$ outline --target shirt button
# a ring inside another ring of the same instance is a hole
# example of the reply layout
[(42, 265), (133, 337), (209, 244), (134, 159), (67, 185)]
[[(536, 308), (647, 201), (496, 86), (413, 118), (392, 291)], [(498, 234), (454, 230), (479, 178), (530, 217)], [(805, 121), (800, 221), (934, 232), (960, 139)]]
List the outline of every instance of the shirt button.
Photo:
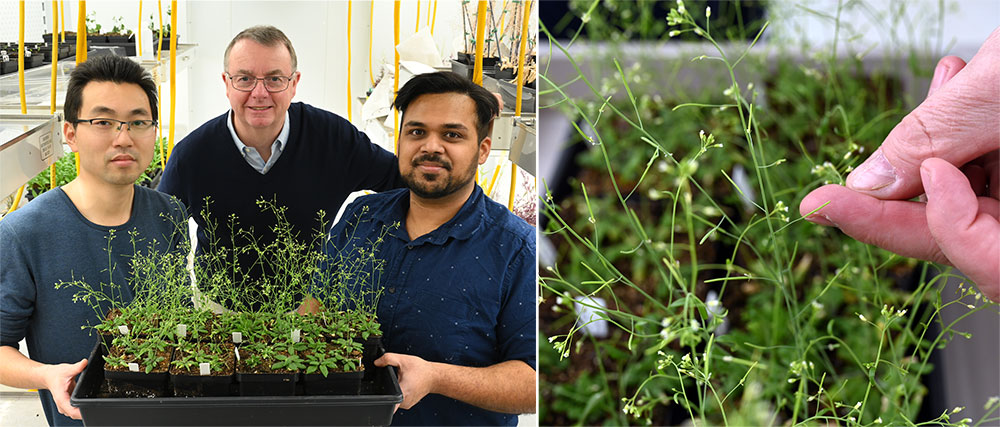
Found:
[(389, 289), (388, 287), (388, 292), (391, 293), (395, 293), (395, 289), (394, 287), (390, 287)]

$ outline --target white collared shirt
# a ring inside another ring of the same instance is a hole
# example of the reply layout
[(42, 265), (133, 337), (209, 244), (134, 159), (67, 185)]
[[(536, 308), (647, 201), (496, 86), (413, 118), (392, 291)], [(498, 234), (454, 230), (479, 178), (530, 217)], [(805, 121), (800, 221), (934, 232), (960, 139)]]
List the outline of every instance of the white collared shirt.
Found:
[(239, 151), (248, 164), (260, 173), (265, 174), (271, 169), (281, 154), (287, 143), (289, 134), (289, 114), (286, 110), (283, 126), (277, 138), (271, 145), (271, 154), (268, 160), (265, 162), (259, 152), (254, 148), (248, 146), (241, 141), (236, 132), (233, 123), (233, 113), (230, 109), (227, 119), (227, 124), (234, 142)]

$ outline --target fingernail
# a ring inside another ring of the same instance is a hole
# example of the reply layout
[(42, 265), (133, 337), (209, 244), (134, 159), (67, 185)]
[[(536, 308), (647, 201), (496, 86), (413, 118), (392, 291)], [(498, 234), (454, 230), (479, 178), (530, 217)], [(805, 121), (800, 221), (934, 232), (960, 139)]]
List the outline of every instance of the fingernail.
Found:
[(921, 165), (920, 171), (922, 184), (924, 188), (925, 192), (924, 196), (926, 201), (926, 195), (927, 190), (932, 187), (933, 175), (932, 171), (927, 167)]
[(896, 174), (893, 167), (882, 154), (881, 149), (878, 149), (861, 165), (852, 172), (847, 178), (846, 182), (848, 187), (854, 190), (863, 191), (872, 191), (880, 189), (890, 185), (896, 180)]
[(814, 214), (804, 218), (808, 221), (819, 225), (828, 226), (836, 226), (836, 224), (829, 220), (829, 219), (826, 215), (818, 214)]

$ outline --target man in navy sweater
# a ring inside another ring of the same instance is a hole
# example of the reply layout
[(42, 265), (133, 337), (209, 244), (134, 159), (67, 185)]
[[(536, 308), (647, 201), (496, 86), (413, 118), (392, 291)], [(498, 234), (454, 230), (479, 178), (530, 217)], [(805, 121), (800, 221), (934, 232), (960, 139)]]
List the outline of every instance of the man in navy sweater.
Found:
[[(234, 37), (225, 51), (223, 80), (231, 106), (230, 111), (204, 124), (178, 143), (167, 164), (158, 190), (176, 196), (187, 205), (198, 226), (198, 254), (211, 250), (213, 241), (230, 243), (233, 232), (227, 224), (230, 215), (236, 214), (239, 222), (237, 229), (252, 230), (259, 243), (273, 241), (274, 213), (262, 211), (256, 202), (263, 199), (284, 207), (288, 221), (304, 242), (326, 232), (318, 219), (318, 212), (323, 210), (329, 223), (351, 192), (367, 189), (380, 191), (403, 186), (394, 155), (374, 144), (348, 121), (330, 112), (301, 103), (291, 103), (300, 77), (294, 48), (289, 39), (278, 29), (267, 25), (247, 28)], [(274, 274), (267, 261), (251, 251), (238, 257), (240, 285), (258, 301), (266, 301), (266, 296), (253, 294), (260, 280), (266, 280)], [(218, 225), (213, 236), (208, 236), (209, 221)], [(250, 243), (237, 237), (237, 245)], [(209, 217), (205, 218), (206, 197)], [(232, 309), (232, 302), (222, 301)]]
[[(95, 345), (98, 337), (80, 327), (99, 324), (111, 304), (103, 303), (96, 310), (87, 303), (74, 301), (74, 289), (55, 289), (57, 282), (82, 280), (93, 286), (116, 286), (115, 296), (126, 304), (133, 299), (129, 261), (137, 252), (130, 235), (153, 246), (155, 251), (179, 250), (187, 240), (186, 226), (185, 209), (175, 198), (134, 184), (153, 159), (157, 114), (156, 87), (151, 75), (126, 57), (104, 56), (90, 59), (73, 70), (67, 87), (63, 129), (65, 139), (80, 160), (80, 174), (70, 183), (42, 194), (25, 207), (9, 214), (0, 221), (0, 383), (13, 387), (38, 389), (46, 419), (50, 425), (82, 425), (80, 410), (69, 404), (76, 376), (87, 366), (86, 358)], [(16, 349), (23, 338), (26, 342), (31, 358), (27, 358)]]

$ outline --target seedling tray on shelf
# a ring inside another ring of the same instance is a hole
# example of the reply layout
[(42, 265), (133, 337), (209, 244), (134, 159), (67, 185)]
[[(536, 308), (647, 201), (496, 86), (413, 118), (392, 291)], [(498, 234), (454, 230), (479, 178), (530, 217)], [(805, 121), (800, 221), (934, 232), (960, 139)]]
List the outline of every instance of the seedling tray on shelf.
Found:
[(98, 342), (71, 396), (71, 405), (80, 408), (84, 425), (322, 425), (390, 425), (395, 405), (403, 400), (395, 370), (388, 368), (374, 368), (370, 379), (362, 380), (355, 395), (330, 395), (190, 397), (125, 398), (109, 397), (104, 372), (103, 346)]

